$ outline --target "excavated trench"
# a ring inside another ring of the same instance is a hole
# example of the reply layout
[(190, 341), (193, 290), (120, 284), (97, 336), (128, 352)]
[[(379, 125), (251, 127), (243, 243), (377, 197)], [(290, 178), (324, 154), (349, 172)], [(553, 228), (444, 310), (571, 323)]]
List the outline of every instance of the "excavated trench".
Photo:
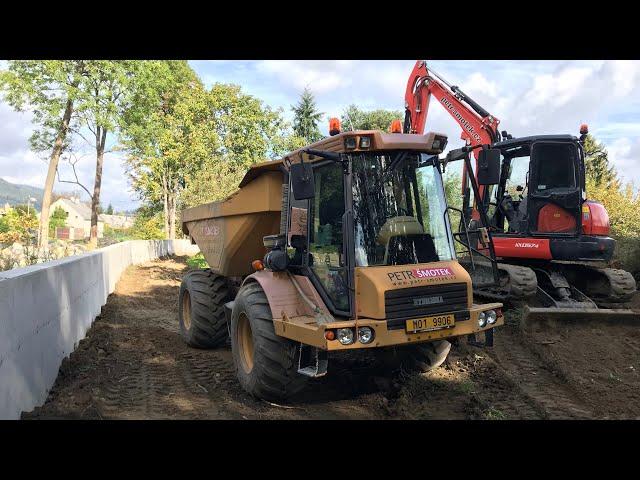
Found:
[(24, 419), (418, 419), (640, 419), (640, 325), (576, 322), (561, 324), (545, 321), (521, 328), (518, 310), (509, 311), (508, 324), (496, 331), (494, 348), (482, 349), (461, 342), (455, 345), (445, 366), (424, 375), (398, 373), (390, 377), (368, 355), (345, 355), (330, 359), (329, 375), (315, 381), (297, 398), (286, 404), (278, 405), (254, 399), (243, 391), (236, 382), (229, 346), (209, 351), (188, 348), (179, 336), (177, 321), (177, 298), (181, 279), (187, 268), (184, 258), (172, 258), (128, 268), (86, 337), (71, 356), (63, 362), (56, 382), (43, 406), (22, 415)]

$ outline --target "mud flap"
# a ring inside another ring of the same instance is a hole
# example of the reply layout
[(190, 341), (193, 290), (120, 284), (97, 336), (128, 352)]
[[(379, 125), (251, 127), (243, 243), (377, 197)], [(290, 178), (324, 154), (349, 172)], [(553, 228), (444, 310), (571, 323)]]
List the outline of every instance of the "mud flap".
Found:
[(467, 336), (467, 340), (468, 344), (473, 346), (482, 348), (483, 347), (493, 347), (494, 339), (493, 328), (484, 331), (485, 338), (484, 342), (477, 340), (476, 334), (474, 333)]
[(524, 306), (523, 322), (533, 321), (545, 319), (556, 320), (593, 320), (623, 322), (630, 322), (634, 324), (640, 325), (640, 312), (632, 310), (623, 309), (586, 308), (582, 309), (578, 308), (534, 307)]
[(328, 367), (328, 352), (308, 345), (305, 345), (301, 343), (299, 348), (298, 367), (298, 373), (313, 378), (321, 377), (327, 374)]

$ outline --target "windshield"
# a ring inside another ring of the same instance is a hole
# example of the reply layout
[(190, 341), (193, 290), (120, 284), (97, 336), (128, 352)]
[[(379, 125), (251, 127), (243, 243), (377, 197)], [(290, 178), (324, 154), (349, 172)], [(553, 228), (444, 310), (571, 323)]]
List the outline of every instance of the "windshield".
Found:
[(452, 242), (448, 221), (445, 217), (446, 204), (441, 176), (433, 161), (435, 157), (424, 154), (409, 152), (389, 152), (384, 154), (362, 154), (353, 157), (353, 204), (355, 235), (355, 254), (356, 266), (397, 265), (433, 262), (453, 259)]

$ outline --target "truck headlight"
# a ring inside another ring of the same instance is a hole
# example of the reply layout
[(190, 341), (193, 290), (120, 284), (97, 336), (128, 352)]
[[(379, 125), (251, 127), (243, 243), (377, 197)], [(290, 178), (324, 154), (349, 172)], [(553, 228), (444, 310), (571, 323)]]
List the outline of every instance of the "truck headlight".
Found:
[(486, 312), (486, 317), (487, 321), (489, 324), (493, 324), (495, 323), (497, 319), (497, 315), (495, 311), (494, 310), (490, 310)]
[(485, 312), (480, 312), (480, 313), (478, 316), (478, 325), (482, 328), (486, 326), (487, 324), (487, 314), (486, 316)]
[(358, 341), (363, 344), (367, 344), (371, 342), (372, 341), (374, 337), (373, 331), (371, 328), (364, 326), (366, 327), (359, 327), (358, 332)]
[(349, 345), (353, 343), (354, 341), (354, 333), (353, 329), (349, 328), (342, 328), (337, 330), (337, 338), (340, 343), (344, 345)]

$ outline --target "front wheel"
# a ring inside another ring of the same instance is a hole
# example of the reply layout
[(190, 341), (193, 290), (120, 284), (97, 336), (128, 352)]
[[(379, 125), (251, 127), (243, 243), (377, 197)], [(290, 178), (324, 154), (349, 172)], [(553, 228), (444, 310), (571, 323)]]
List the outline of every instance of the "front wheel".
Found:
[(301, 390), (306, 385), (306, 377), (297, 373), (297, 344), (287, 339), (276, 335), (270, 308), (265, 293), (256, 281), (242, 287), (236, 296), (231, 321), (231, 346), (237, 378), (244, 390), (258, 398), (275, 401), (286, 400)]
[(427, 372), (441, 366), (445, 361), (451, 348), (451, 343), (445, 340), (436, 341), (405, 346), (391, 347), (380, 349), (378, 356), (379, 360), (387, 367), (393, 369), (401, 369), (407, 371)]

